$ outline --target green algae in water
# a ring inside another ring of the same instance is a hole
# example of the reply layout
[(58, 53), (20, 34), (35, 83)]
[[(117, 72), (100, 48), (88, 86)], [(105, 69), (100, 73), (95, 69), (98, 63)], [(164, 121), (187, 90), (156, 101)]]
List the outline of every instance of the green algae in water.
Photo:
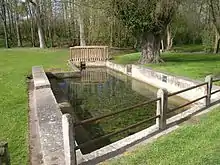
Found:
[[(144, 102), (149, 101), (156, 98), (157, 89), (144, 83), (138, 81), (130, 78), (125, 75), (121, 74), (105, 68), (95, 68), (87, 70), (82, 71), (82, 77), (75, 79), (65, 79), (62, 83), (62, 87), (66, 94), (68, 99), (72, 106), (75, 120), (80, 121), (118, 111), (124, 108), (128, 107)], [(108, 134), (122, 129), (141, 121), (152, 117), (156, 115), (156, 102), (154, 102), (116, 115), (94, 122), (86, 124), (77, 128), (76, 129), (76, 140), (78, 144), (81, 144)], [(151, 121), (117, 135), (104, 139), (99, 142), (80, 149), (85, 154), (91, 152), (97, 149), (116, 141), (142, 130), (149, 127), (149, 126), (154, 125), (156, 121)], [(169, 104), (168, 107), (173, 108), (178, 105), (173, 104)]]

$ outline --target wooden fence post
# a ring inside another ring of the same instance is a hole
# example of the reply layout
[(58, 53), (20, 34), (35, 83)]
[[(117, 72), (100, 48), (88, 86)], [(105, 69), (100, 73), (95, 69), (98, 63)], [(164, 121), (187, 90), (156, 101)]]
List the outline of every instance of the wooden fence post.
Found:
[(208, 75), (207, 77), (206, 75), (205, 82), (209, 83), (207, 84), (206, 95), (207, 93), (206, 102), (206, 106), (209, 106), (211, 102), (211, 96), (212, 86), (213, 76), (212, 75)]
[(10, 165), (11, 164), (10, 161), (10, 157), (8, 149), (8, 143), (6, 142), (0, 142), (0, 165), (5, 164), (6, 165)]
[(166, 121), (167, 117), (166, 116), (168, 109), (168, 93), (166, 89), (159, 89), (157, 93), (157, 98), (161, 98), (159, 99), (161, 100), (157, 101), (157, 115), (160, 115), (160, 117), (156, 119), (156, 123), (160, 130), (161, 129), (165, 129), (166, 127)]
[(62, 117), (62, 123), (63, 133), (64, 147), (65, 161), (65, 165), (77, 165), (76, 157), (75, 142), (75, 134), (73, 122), (72, 118), (70, 114), (64, 114)]
[(70, 47), (69, 52), (69, 60), (72, 61), (72, 47)]

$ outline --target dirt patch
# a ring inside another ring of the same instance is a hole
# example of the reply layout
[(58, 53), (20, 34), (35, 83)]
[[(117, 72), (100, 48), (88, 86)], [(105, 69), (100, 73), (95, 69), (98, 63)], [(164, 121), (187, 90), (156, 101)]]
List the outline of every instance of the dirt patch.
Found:
[(193, 125), (201, 123), (200, 122), (200, 118), (195, 116), (193, 117), (192, 117), (188, 120), (184, 123), (190, 124), (194, 124)]

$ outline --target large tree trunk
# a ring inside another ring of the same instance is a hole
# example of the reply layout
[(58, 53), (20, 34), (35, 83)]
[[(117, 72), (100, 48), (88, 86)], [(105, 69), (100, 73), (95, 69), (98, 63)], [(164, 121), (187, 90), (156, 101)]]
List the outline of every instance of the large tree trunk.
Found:
[(167, 45), (166, 50), (171, 50), (172, 49), (173, 41), (172, 35), (170, 27), (170, 25), (168, 25), (167, 28)]
[(146, 32), (148, 33), (144, 33), (142, 37), (142, 51), (141, 55), (142, 55), (139, 61), (139, 63), (143, 64), (150, 63), (157, 63), (162, 62), (162, 59), (160, 59), (160, 47), (161, 37), (150, 32)]
[(215, 39), (214, 52), (213, 53), (217, 54), (219, 51), (220, 37), (219, 33), (218, 32), (216, 28), (215, 32), (216, 30), (215, 35)]

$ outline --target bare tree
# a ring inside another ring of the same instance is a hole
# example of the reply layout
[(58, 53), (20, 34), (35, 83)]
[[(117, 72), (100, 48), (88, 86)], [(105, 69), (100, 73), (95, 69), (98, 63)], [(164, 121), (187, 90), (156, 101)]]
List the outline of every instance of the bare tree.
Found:
[(9, 44), (8, 33), (7, 26), (7, 22), (6, 18), (7, 20), (6, 13), (6, 4), (5, 0), (0, 0), (0, 6), (1, 4), (0, 9), (0, 16), (2, 20), (4, 32), (5, 42), (5, 47), (8, 48), (9, 48)]
[(19, 14), (18, 9), (19, 11), (18, 6), (18, 2), (19, 1), (15, 0), (14, 3), (15, 8), (14, 6), (15, 14), (15, 22), (16, 30), (17, 42), (17, 46), (20, 47), (22, 46), (21, 35), (20, 31), (19, 18)]
[(45, 48), (46, 46), (45, 42), (45, 38), (43, 37), (45, 37), (43, 29), (42, 20), (41, 5), (41, 0), (29, 0), (29, 2), (33, 5), (35, 12), (34, 10), (37, 25), (38, 29), (38, 34), (40, 46), (40, 48)]
[(167, 39), (167, 43), (166, 50), (171, 50), (171, 49), (173, 45), (173, 39), (171, 29), (170, 25), (171, 26), (169, 23), (166, 30)]
[(77, 18), (79, 26), (80, 36), (80, 44), (81, 46), (85, 46), (86, 45), (85, 36), (84, 20), (83, 17), (83, 10), (81, 0), (77, 0), (77, 1), (75, 0), (76, 9), (77, 15), (78, 18)]
[(34, 36), (35, 32), (34, 23), (35, 23), (33, 11), (31, 8), (31, 7), (30, 3), (27, 3), (27, 9), (26, 7), (27, 12), (26, 10), (27, 14), (27, 21), (29, 17), (30, 19), (30, 24), (31, 38), (31, 43), (34, 48), (35, 46), (35, 37)]

